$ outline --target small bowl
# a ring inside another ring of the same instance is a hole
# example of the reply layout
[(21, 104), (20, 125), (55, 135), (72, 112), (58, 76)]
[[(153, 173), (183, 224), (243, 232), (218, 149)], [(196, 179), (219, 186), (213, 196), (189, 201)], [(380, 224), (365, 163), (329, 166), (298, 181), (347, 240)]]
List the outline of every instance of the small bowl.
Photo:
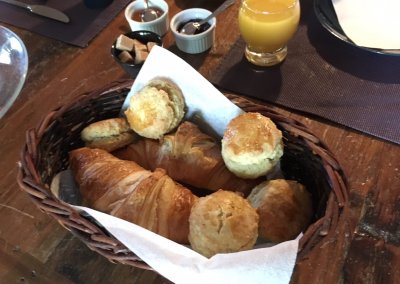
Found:
[(199, 8), (190, 8), (182, 11), (176, 14), (172, 19), (170, 25), (171, 30), (175, 37), (176, 44), (179, 49), (184, 52), (192, 54), (202, 53), (211, 48), (214, 42), (215, 37), (216, 19), (215, 17), (209, 20), (210, 27), (205, 31), (201, 33), (193, 35), (188, 35), (178, 32), (178, 28), (184, 23), (194, 19), (204, 19), (212, 13), (208, 10)]
[[(140, 70), (143, 65), (143, 63), (141, 64), (127, 63), (121, 61), (118, 56), (122, 52), (116, 48), (116, 40), (115, 40), (111, 48), (111, 53), (113, 57), (119, 64), (132, 78), (136, 78), (136, 77)], [(157, 34), (153, 32), (149, 31), (132, 31), (134, 32), (125, 33), (124, 35), (130, 38), (135, 39), (136, 39), (144, 44), (146, 44), (149, 42), (154, 42), (158, 45), (161, 46), (163, 45), (162, 40), (162, 38)]]
[(152, 21), (147, 22), (143, 22), (135, 20), (133, 20), (133, 16), (135, 12), (139, 11), (144, 9), (145, 5), (143, 0), (137, 0), (132, 2), (126, 7), (125, 12), (125, 17), (132, 31), (143, 30), (151, 31), (161, 36), (165, 35), (167, 33), (169, 26), (169, 7), (167, 3), (163, 0), (149, 0), (149, 6), (157, 7), (161, 9), (163, 13), (160, 17)]

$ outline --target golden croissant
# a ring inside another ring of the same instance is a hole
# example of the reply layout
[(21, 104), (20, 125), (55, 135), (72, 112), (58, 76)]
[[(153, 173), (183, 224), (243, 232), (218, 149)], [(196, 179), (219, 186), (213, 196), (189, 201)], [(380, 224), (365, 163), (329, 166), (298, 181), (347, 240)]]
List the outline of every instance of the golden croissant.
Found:
[(188, 244), (189, 221), (188, 221), (192, 205), (198, 199), (190, 190), (175, 182), (166, 174), (165, 170), (157, 169), (153, 172), (144, 169), (132, 161), (121, 160), (103, 150), (83, 147), (70, 152), (70, 167), (78, 184), (85, 203), (90, 207), (134, 223), (179, 243)]
[(164, 136), (160, 141), (149, 139), (141, 139), (131, 144), (124, 148), (119, 149), (113, 152), (114, 155), (122, 159), (134, 161), (145, 168), (153, 170), (157, 168), (161, 168), (165, 169), (168, 175), (175, 180), (195, 187), (215, 191), (220, 189), (241, 192), (247, 195), (253, 187), (260, 183), (260, 179), (254, 179), (254, 180), (239, 178), (227, 169), (221, 155), (221, 146), (215, 139), (201, 132), (197, 126), (192, 123), (186, 121), (180, 125), (175, 133)]

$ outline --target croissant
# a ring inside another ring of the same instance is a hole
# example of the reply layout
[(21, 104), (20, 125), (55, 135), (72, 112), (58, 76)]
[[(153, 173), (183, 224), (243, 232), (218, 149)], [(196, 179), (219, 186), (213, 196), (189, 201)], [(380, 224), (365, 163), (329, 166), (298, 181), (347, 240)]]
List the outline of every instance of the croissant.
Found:
[(92, 149), (84, 147), (69, 152), (70, 166), (85, 202), (89, 207), (112, 215), (131, 222), (179, 243), (188, 244), (189, 224), (188, 220), (192, 206), (197, 198), (190, 190), (174, 182), (163, 169), (157, 169), (153, 172), (146, 170), (132, 161), (120, 160), (102, 149)]
[(119, 149), (113, 152), (114, 155), (121, 159), (134, 161), (145, 168), (153, 170), (157, 168), (161, 168), (165, 169), (168, 175), (175, 180), (180, 182), (200, 188), (215, 191), (220, 189), (241, 192), (247, 195), (253, 187), (260, 183), (261, 179), (243, 179), (236, 176), (227, 169), (221, 155), (221, 146), (215, 139), (201, 132), (195, 124), (186, 121), (181, 124), (175, 133), (163, 136), (163, 140), (141, 139), (131, 144), (124, 148)]

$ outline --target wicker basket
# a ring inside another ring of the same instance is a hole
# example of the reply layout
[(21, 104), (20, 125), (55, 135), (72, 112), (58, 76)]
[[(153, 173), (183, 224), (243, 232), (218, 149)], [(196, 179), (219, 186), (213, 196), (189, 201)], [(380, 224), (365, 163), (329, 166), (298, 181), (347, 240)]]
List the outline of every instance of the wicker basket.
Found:
[[(95, 121), (118, 116), (121, 107), (133, 81), (123, 81), (114, 83), (106, 87), (93, 92), (83, 94), (81, 98), (51, 112), (42, 120), (38, 127), (27, 131), (26, 136), (26, 143), (23, 147), (21, 154), (21, 164), (18, 174), (18, 182), (22, 190), (26, 192), (40, 209), (53, 217), (63, 226), (84, 242), (88, 247), (115, 263), (120, 263), (147, 269), (152, 269), (116, 239), (90, 218), (81, 215), (68, 204), (56, 198), (49, 189), (53, 176), (68, 167), (68, 152), (73, 149), (84, 145), (80, 138), (80, 132), (87, 125)], [(316, 137), (302, 124), (292, 119), (287, 118), (264, 105), (259, 105), (237, 96), (229, 94), (226, 96), (245, 111), (259, 112), (271, 118), (283, 132), (285, 149), (281, 162), (282, 169), (287, 179), (294, 179), (304, 184), (312, 193), (315, 212), (314, 221), (301, 238), (297, 262), (305, 256), (312, 250), (317, 248), (318, 243), (329, 234), (334, 232), (339, 217), (348, 200), (346, 180), (340, 166), (332, 154), (320, 140)]]

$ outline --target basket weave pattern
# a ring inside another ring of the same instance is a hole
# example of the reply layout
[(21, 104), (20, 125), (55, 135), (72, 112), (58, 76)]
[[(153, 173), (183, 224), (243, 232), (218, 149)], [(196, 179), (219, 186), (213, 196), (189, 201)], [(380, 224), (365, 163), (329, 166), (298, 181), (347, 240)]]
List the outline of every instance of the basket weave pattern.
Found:
[[(81, 95), (79, 99), (63, 106), (47, 114), (37, 127), (26, 131), (26, 143), (22, 148), (17, 180), (20, 187), (42, 211), (53, 217), (64, 227), (80, 239), (91, 249), (102, 255), (112, 262), (125, 264), (146, 269), (151, 269), (148, 265), (100, 226), (88, 218), (84, 217), (71, 206), (55, 197), (50, 191), (51, 180), (59, 172), (68, 167), (68, 151), (83, 146), (80, 136), (81, 130), (92, 122), (118, 116), (121, 107), (133, 81), (116, 82), (101, 89)], [(322, 142), (301, 123), (293, 119), (285, 117), (265, 105), (259, 105), (243, 98), (228, 93), (227, 97), (245, 111), (250, 112), (258, 112), (272, 119), (284, 135), (285, 154), (282, 161), (282, 170), (289, 175), (284, 177), (295, 179), (305, 184), (307, 188), (311, 188), (314, 201), (315, 213), (314, 222), (306, 231), (300, 241), (298, 260), (305, 256), (326, 236), (335, 230), (339, 217), (348, 199), (347, 182), (340, 166), (333, 155)], [(297, 175), (304, 172), (303, 166), (313, 173), (311, 177)]]

